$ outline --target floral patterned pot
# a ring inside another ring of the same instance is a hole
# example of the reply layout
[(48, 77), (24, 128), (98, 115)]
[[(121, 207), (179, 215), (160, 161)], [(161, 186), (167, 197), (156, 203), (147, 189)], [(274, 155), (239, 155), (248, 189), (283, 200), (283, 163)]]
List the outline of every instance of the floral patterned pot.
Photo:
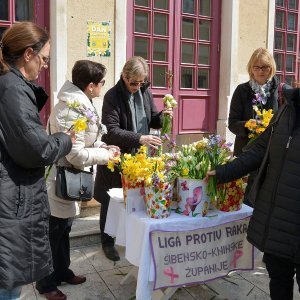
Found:
[(167, 218), (170, 214), (170, 209), (172, 193), (172, 184), (168, 183), (159, 182), (156, 186), (145, 186), (145, 195), (147, 211), (147, 215), (152, 218), (159, 219), (163, 218)]
[(244, 197), (245, 186), (246, 184), (246, 180), (244, 177), (243, 179), (239, 179), (225, 184), (221, 184), (217, 185), (217, 199), (214, 203), (214, 206), (219, 210), (227, 212), (233, 211), (237, 211), (241, 209)]
[(206, 192), (206, 188), (207, 184), (204, 180), (184, 178), (178, 178), (178, 207), (177, 212), (186, 216), (196, 217), (197, 216), (204, 216), (207, 214), (209, 207), (209, 198)]
[(124, 203), (126, 210), (127, 214), (137, 211), (144, 211), (146, 210), (145, 201), (145, 194), (144, 183), (142, 182), (135, 183), (128, 181), (123, 175), (122, 177), (122, 183), (124, 199)]

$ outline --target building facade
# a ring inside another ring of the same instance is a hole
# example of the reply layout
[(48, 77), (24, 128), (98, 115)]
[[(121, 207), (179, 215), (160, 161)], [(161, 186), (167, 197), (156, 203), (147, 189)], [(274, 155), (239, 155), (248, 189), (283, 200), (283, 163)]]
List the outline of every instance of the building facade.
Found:
[[(104, 64), (108, 68), (103, 94), (118, 81), (123, 66), (127, 58), (133, 55), (143, 56), (149, 62), (151, 87), (157, 107), (162, 109), (162, 99), (165, 93), (173, 94), (179, 103), (174, 116), (173, 130), (178, 142), (189, 142), (199, 138), (204, 133), (218, 132), (228, 140), (234, 139), (226, 127), (229, 107), (232, 94), (237, 85), (248, 80), (246, 65), (253, 50), (259, 47), (265, 47), (273, 52), (279, 68), (278, 74), (282, 80), (291, 83), (298, 81), (299, 31), (299, 0), (104, 0), (22, 0), (0, 0), (0, 33), (17, 20), (30, 19), (50, 28), (51, 38), (51, 57), (50, 72), (43, 75), (44, 79), (41, 83), (48, 87), (50, 95), (49, 105), (42, 117), (46, 120), (50, 110), (56, 102), (56, 96), (64, 81), (71, 78), (71, 68), (77, 59), (91, 59)], [(110, 40), (110, 55), (87, 57), (87, 47), (88, 21), (101, 22), (110, 22), (111, 31)], [(101, 99), (96, 99), (96, 107), (101, 110)]]

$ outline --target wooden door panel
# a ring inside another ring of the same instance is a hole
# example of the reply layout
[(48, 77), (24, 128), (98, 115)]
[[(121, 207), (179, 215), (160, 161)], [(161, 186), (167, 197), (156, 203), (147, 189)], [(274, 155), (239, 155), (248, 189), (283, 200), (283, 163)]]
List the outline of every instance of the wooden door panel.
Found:
[(179, 134), (187, 132), (192, 133), (198, 133), (199, 131), (203, 132), (207, 131), (208, 125), (208, 102), (207, 98), (202, 97), (202, 100), (197, 97), (181, 97), (179, 103), (180, 103), (179, 108)]
[(162, 99), (166, 93), (173, 94), (178, 103), (178, 108), (174, 111), (173, 126), (173, 134), (212, 132), (216, 130), (218, 94), (219, 62), (220, 17), (221, 1), (203, 0), (167, 0), (163, 1), (157, 0), (128, 0), (128, 37), (132, 37), (127, 43), (127, 57), (134, 55), (140, 55), (146, 59), (149, 65), (150, 71), (151, 90), (158, 109), (163, 109)]

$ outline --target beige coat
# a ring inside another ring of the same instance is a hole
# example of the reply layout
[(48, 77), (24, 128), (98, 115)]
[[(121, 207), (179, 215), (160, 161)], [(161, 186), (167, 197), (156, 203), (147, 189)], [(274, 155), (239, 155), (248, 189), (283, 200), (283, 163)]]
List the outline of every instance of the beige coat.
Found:
[[(73, 121), (78, 119), (84, 115), (80, 108), (88, 109), (96, 116), (96, 121), (93, 125), (91, 122), (86, 130), (76, 133), (76, 140), (72, 147), (71, 152), (57, 163), (60, 165), (67, 166), (72, 166), (78, 169), (82, 169), (89, 170), (92, 165), (99, 164), (107, 164), (109, 158), (113, 157), (113, 152), (103, 148), (98, 148), (102, 145), (106, 145), (101, 140), (101, 129), (104, 125), (101, 125), (95, 109), (88, 97), (76, 86), (67, 80), (58, 93), (58, 102), (52, 111), (49, 119), (48, 130), (52, 133), (65, 131), (73, 125)], [(51, 215), (60, 218), (68, 218), (73, 217), (79, 214), (79, 207), (78, 202), (65, 200), (60, 198), (55, 195), (55, 186), (56, 168), (54, 164), (47, 182), (47, 188), (51, 213)], [(79, 106), (79, 109), (68, 109), (67, 102), (69, 103), (78, 102)]]

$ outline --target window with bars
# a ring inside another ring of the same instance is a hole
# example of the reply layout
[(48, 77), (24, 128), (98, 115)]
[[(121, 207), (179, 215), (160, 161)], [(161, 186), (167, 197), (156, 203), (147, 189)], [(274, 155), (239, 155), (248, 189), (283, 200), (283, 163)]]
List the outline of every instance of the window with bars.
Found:
[(277, 68), (277, 75), (281, 81), (293, 86), (297, 85), (299, 78), (299, 0), (276, 0), (275, 12), (274, 49), (274, 58), (276, 62)]

